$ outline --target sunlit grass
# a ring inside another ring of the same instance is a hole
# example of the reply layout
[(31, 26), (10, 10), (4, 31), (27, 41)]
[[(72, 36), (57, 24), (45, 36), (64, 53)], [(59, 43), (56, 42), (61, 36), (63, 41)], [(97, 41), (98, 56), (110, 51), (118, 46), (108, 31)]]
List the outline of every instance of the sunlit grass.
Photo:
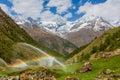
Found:
[(61, 74), (61, 78), (60, 76), (57, 80), (64, 80), (66, 76), (67, 77), (68, 76), (75, 77), (79, 78), (83, 80), (94, 80), (94, 78), (98, 76), (100, 72), (101, 71), (105, 69), (110, 69), (116, 71), (114, 72), (120, 74), (120, 62), (119, 64), (120, 60), (120, 55), (116, 55), (118, 56), (114, 56), (112, 57), (107, 59), (103, 59), (95, 60), (91, 61), (93, 65), (92, 71), (91, 72), (81, 73), (75, 74), (71, 74), (74, 72), (78, 69), (84, 64), (82, 63), (76, 63), (71, 65), (67, 65), (66, 68), (66, 72), (60, 71), (62, 72), (58, 71), (57, 73)]
[[(109, 57), (111, 58), (102, 59), (94, 60), (90, 61), (93, 65), (92, 71), (84, 73), (80, 73), (74, 74), (74, 73), (77, 69), (81, 69), (80, 68), (84, 63), (85, 62), (71, 64), (67, 64), (66, 66), (66, 70), (58, 69), (54, 70), (56, 69), (52, 67), (50, 69), (51, 71), (56, 73), (57, 75), (58, 73), (57, 80), (64, 80), (67, 76), (79, 78), (83, 80), (94, 80), (94, 78), (98, 76), (100, 72), (101, 71), (105, 69), (110, 69), (115, 71), (115, 73), (120, 74), (120, 62), (119, 64), (120, 60), (120, 55), (116, 55), (118, 56)], [(19, 74), (20, 72), (26, 70), (24, 69), (18, 70), (14, 70), (8, 69), (10, 70), (2, 71), (0, 72), (0, 76), (4, 75), (13, 74), (13, 73), (15, 74)], [(28, 69), (40, 70), (39, 69), (39, 67), (28, 67)]]

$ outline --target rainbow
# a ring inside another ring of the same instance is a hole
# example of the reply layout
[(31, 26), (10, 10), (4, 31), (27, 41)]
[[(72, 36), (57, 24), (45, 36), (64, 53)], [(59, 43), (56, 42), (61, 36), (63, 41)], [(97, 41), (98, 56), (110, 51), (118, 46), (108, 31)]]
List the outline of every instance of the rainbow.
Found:
[(14, 63), (7, 65), (10, 67), (14, 67), (12, 68), (19, 67), (23, 67), (27, 66), (27, 64), (25, 64), (30, 62), (43, 60), (52, 58), (53, 60), (53, 57), (49, 56), (41, 56), (43, 57), (39, 56), (41, 57), (36, 57), (31, 59), (22, 61), (23, 60), (19, 61), (18, 61)]

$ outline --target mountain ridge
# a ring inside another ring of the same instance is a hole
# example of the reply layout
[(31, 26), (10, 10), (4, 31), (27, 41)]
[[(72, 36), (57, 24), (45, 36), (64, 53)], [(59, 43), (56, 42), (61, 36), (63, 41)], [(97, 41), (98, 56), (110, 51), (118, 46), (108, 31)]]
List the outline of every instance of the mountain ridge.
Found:
[(103, 35), (101, 35), (101, 36), (97, 38), (86, 47), (71, 58), (67, 60), (69, 61), (67, 62), (71, 61), (70, 62), (74, 61), (73, 62), (81, 61), (85, 59), (90, 59), (91, 57), (94, 58), (98, 57), (101, 53), (105, 54), (106, 56), (106, 52), (108, 54), (109, 52), (110, 55), (114, 55), (114, 51), (118, 49), (120, 49), (120, 35), (119, 37), (120, 31), (120, 26), (116, 28), (114, 28), (103, 33)]
[[(98, 16), (95, 16), (91, 15), (93, 16), (83, 17), (75, 21), (71, 22), (64, 22), (64, 20), (61, 20), (61, 22), (57, 22), (47, 21), (38, 21), (40, 20), (36, 21), (32, 19), (28, 19), (20, 21), (22, 20), (19, 19), (15, 19), (15, 21), (19, 24), (24, 24), (26, 22), (34, 24), (34, 23), (43, 28), (53, 33), (63, 36), (67, 35), (66, 34), (67, 32), (67, 34), (71, 32), (75, 32), (80, 30), (81, 29), (86, 27), (84, 26), (86, 26), (93, 23), (95, 21), (100, 21), (108, 24), (111, 25), (111, 29), (112, 28), (114, 23), (119, 25), (119, 21), (112, 23), (114, 21), (108, 21), (104, 19), (103, 18)], [(93, 27), (95, 31), (99, 31), (100, 26), (97, 26), (98, 27)], [(75, 29), (75, 25), (79, 25), (76, 27)], [(111, 22), (112, 24), (113, 25), (110, 24)], [(97, 25), (97, 23), (95, 24)]]
[(66, 55), (70, 53), (77, 48), (75, 45), (64, 39), (52, 33), (47, 31), (43, 28), (39, 27), (36, 25), (31, 25), (28, 23), (23, 24), (25, 25), (20, 25), (33, 39), (47, 47), (56, 51), (64, 55)]
[(14, 21), (15, 20), (12, 20), (7, 14), (6, 15), (4, 11), (3, 13), (3, 11), (0, 7), (0, 57), (8, 63), (10, 63), (14, 60), (23, 56), (20, 56), (24, 54), (20, 53), (20, 55), (16, 55), (19, 53), (15, 53), (13, 47), (13, 45), (18, 44), (16, 43), (22, 42), (26, 43), (31, 44), (38, 47), (43, 50), (54, 56), (63, 56), (61, 55), (55, 51), (52, 50), (44, 46), (39, 43), (38, 43), (29, 36), (25, 31), (26, 30), (24, 30), (17, 25)]

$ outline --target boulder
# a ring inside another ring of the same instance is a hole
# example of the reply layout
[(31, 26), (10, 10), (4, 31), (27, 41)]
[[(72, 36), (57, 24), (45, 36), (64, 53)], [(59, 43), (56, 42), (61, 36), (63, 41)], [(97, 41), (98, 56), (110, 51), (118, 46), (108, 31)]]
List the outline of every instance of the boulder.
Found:
[(114, 72), (114, 70), (108, 69), (104, 70), (103, 70), (99, 73), (101, 74), (110, 75), (108, 74), (113, 74)]
[(92, 63), (88, 62), (87, 62), (80, 68), (81, 69), (77, 71), (81, 72), (87, 72), (92, 70)]

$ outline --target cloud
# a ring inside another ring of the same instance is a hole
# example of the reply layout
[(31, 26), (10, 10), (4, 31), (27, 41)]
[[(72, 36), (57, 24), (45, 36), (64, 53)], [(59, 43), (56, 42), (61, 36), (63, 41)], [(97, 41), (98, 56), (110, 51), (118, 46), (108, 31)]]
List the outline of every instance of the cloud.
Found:
[(42, 4), (43, 6), (43, 0), (11, 0), (9, 1), (13, 4), (12, 9), (12, 10), (18, 14), (19, 14), (27, 18), (28, 17), (32, 17), (34, 19), (38, 18), (40, 16), (40, 12), (41, 12), (43, 8)]
[(12, 15), (10, 13), (11, 11), (9, 7), (8, 7), (4, 4), (0, 4), (0, 6), (4, 12), (10, 15)]
[(96, 4), (92, 4), (88, 2), (86, 3), (82, 6), (80, 6), (78, 12), (77, 10), (77, 14), (79, 14), (83, 12), (86, 13), (85, 16), (95, 15), (96, 16), (100, 16), (106, 19), (107, 20), (111, 20), (112, 19), (113, 20), (120, 19), (120, 9), (119, 11), (120, 5), (120, 0), (108, 0), (104, 3)]
[[(71, 15), (73, 14), (69, 13), (62, 17), (60, 14), (54, 14), (54, 13), (50, 11), (50, 7), (53, 7), (53, 6), (57, 8), (57, 12), (60, 13), (68, 12), (67, 11), (67, 9), (72, 7), (72, 0), (50, 0), (47, 6), (49, 6), (49, 7), (45, 7), (45, 5), (43, 4), (45, 0), (8, 0), (12, 3), (12, 7), (10, 8), (7, 6), (2, 4), (2, 8), (3, 7), (5, 12), (9, 13), (9, 14), (10, 16), (11, 14), (10, 15), (11, 12), (15, 12), (16, 14), (11, 16), (14, 18), (18, 18), (22, 20), (24, 20), (28, 18), (29, 17), (30, 17), (36, 20), (39, 18), (42, 20), (40, 21), (57, 21), (62, 20), (66, 21), (68, 17), (69, 18), (73, 16)], [(57, 3), (54, 2), (58, 1), (57, 2)]]
[(43, 12), (42, 12), (40, 17), (41, 19), (41, 21), (55, 21), (55, 22), (59, 20), (57, 19), (61, 19), (64, 20), (66, 19), (57, 14), (52, 13), (52, 12), (48, 10)]
[(72, 17), (72, 13), (69, 13), (63, 16), (65, 17), (63, 18), (67, 19)]
[(61, 13), (67, 12), (68, 8), (72, 7), (72, 0), (50, 0), (48, 4), (46, 5), (49, 7), (56, 7), (57, 9), (57, 13), (59, 14), (63, 14)]

